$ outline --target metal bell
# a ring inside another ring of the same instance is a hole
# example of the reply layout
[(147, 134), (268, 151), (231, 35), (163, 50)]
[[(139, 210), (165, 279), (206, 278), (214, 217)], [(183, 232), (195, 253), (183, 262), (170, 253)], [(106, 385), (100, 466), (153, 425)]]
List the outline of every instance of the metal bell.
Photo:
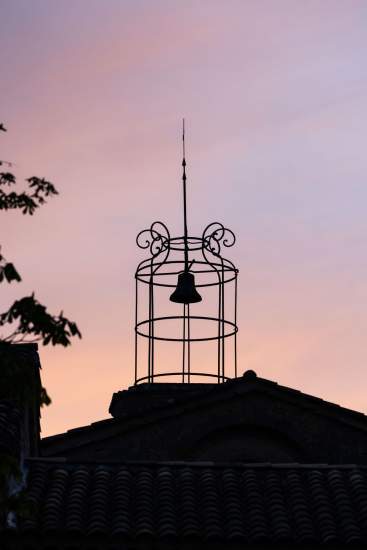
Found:
[(185, 271), (178, 275), (178, 280), (177, 285), (175, 290), (170, 297), (170, 301), (177, 303), (187, 304), (196, 303), (202, 301), (202, 297), (200, 295), (197, 291), (195, 285), (195, 280), (194, 276), (191, 272)]

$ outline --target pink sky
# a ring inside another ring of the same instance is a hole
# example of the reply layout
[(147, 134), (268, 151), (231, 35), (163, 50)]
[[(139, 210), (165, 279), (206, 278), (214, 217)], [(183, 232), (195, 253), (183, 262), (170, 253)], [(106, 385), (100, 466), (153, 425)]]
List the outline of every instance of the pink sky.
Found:
[(6, 257), (14, 262), (24, 278), (20, 285), (2, 286), (0, 305), (4, 309), (16, 298), (35, 290), (38, 298), (56, 313), (61, 309), (79, 325), (84, 337), (67, 349), (41, 348), (42, 377), (54, 403), (43, 412), (42, 429), (45, 436), (107, 417), (112, 393), (133, 383), (134, 268), (144, 255), (135, 245), (135, 235), (157, 218), (167, 223), (173, 233), (181, 233), (180, 128), (182, 115), (187, 118), (190, 226), (196, 235), (209, 221), (220, 220), (233, 229), (239, 241), (227, 254), (239, 266), (239, 371), (254, 369), (261, 376), (367, 413), (367, 345), (366, 155), (367, 129), (367, 5), (365, 1), (314, 0), (200, 1), (174, 1), (60, 0), (56, 2), (3, 0), (1, 10), (1, 119), (10, 130), (2, 136), (1, 157), (12, 160), (19, 179), (33, 175), (44, 176), (53, 181), (61, 194), (30, 219), (15, 212), (2, 215), (1, 243)]

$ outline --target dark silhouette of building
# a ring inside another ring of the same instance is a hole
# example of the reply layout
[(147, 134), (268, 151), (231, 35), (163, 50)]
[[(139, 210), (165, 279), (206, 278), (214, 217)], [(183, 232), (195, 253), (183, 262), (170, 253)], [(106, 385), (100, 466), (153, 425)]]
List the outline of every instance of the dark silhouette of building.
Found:
[[(9, 548), (221, 548), (315, 547), (321, 545), (338, 548), (353, 544), (365, 547), (367, 538), (367, 416), (258, 377), (253, 371), (246, 371), (244, 375), (221, 384), (142, 384), (114, 394), (110, 406), (111, 418), (40, 440), (39, 435), (39, 410), (16, 409), (4, 398), (0, 403), (0, 432), (1, 452), (13, 455), (22, 465), (25, 477), (18, 489), (25, 489), (25, 500), (33, 506), (30, 515), (8, 518), (0, 539)], [(14, 352), (28, 355), (30, 368), (38, 378), (39, 359), (35, 345), (14, 345)]]

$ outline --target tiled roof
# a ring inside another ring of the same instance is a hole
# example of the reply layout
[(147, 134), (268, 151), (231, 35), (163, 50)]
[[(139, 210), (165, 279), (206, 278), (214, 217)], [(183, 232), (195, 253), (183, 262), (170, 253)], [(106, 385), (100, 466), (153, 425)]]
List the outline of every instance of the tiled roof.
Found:
[(28, 482), (28, 498), (36, 507), (36, 514), (20, 524), (18, 533), (28, 536), (57, 537), (61, 535), (75, 540), (98, 537), (112, 541), (166, 540), (171, 541), (216, 541), (224, 543), (239, 542), (243, 544), (259, 543), (326, 544), (334, 542), (338, 544), (367, 543), (367, 468), (355, 466), (242, 464), (184, 463), (77, 464), (35, 460), (31, 461)]

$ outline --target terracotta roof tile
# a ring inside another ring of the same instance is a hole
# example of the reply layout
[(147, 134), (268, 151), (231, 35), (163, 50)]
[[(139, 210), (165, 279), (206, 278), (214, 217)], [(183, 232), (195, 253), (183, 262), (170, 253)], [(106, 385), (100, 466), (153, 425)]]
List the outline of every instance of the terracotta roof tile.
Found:
[(28, 500), (36, 505), (36, 514), (19, 524), (18, 534), (33, 532), (40, 536), (86, 537), (90, 539), (97, 536), (114, 540), (187, 540), (250, 543), (279, 543), (288, 542), (294, 544), (367, 543), (367, 468), (355, 466), (295, 465), (262, 465), (191, 463), (166, 463), (86, 464), (60, 463), (32, 460), (30, 464), (28, 483)]

